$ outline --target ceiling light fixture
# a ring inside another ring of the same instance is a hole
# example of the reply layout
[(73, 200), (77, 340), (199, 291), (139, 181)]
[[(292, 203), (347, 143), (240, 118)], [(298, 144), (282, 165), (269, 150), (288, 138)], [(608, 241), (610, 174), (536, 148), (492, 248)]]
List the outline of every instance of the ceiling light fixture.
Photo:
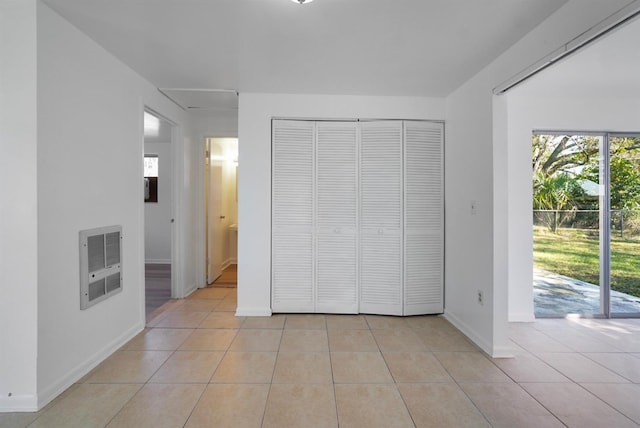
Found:
[(301, 4), (306, 4), (311, 2), (314, 0), (291, 0), (294, 2), (303, 5)]

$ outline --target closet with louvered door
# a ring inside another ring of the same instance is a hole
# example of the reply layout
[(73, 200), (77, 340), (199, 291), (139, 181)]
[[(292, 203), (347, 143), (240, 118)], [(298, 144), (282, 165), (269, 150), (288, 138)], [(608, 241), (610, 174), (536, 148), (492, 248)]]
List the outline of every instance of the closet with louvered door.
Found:
[(442, 123), (415, 121), (404, 121), (404, 288), (404, 315), (413, 315), (443, 312), (443, 258), (444, 246), (443, 178), (442, 167), (443, 127)]
[(359, 230), (360, 274), (360, 312), (374, 314), (403, 315), (402, 259), (403, 201), (402, 151), (403, 127), (402, 121), (376, 121), (374, 122), (361, 122), (360, 159), (360, 226)]
[(358, 313), (357, 272), (357, 210), (358, 192), (357, 153), (358, 127), (356, 122), (316, 122), (316, 312), (329, 313)]
[(443, 124), (434, 122), (390, 120), (385, 121), (312, 121), (272, 120), (272, 312), (362, 313), (390, 315), (413, 315), (443, 312)]
[(272, 311), (277, 312), (315, 312), (314, 282), (314, 222), (315, 210), (314, 206), (315, 166), (314, 150), (315, 126), (314, 122), (274, 120), (272, 124)]

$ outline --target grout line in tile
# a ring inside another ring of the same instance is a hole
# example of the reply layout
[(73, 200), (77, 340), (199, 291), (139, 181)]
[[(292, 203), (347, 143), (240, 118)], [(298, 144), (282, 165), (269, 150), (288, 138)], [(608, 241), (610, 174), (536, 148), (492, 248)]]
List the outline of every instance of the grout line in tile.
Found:
[[(179, 350), (179, 347), (197, 330), (208, 330), (202, 326), (206, 317), (204, 317), (195, 328), (190, 328), (191, 332), (182, 341), (175, 349), (165, 350), (170, 352), (168, 356), (165, 360), (149, 377), (144, 383), (139, 384), (139, 389), (114, 415), (111, 419), (110, 422), (116, 417), (133, 398), (137, 396), (144, 387), (150, 383), (150, 381)], [(184, 423), (186, 424), (192, 416), (194, 411), (203, 398), (204, 394), (211, 385), (212, 380), (219, 368), (220, 364), (230, 352), (231, 345), (241, 330), (247, 318), (243, 318), (237, 327), (234, 327), (235, 333), (229, 344), (224, 350), (218, 364), (205, 385), (202, 392)], [(385, 366), (391, 375), (393, 380), (393, 384), (400, 395), (403, 403), (411, 418), (413, 424), (416, 424), (404, 398), (400, 392), (399, 386), (402, 384), (396, 378), (390, 368), (387, 359), (381, 349), (378, 340), (374, 334), (370, 321), (364, 315), (366, 329), (373, 338), (378, 351), (368, 351), (371, 352), (377, 352), (382, 356)], [(554, 382), (518, 382), (504, 370), (498, 366), (493, 358), (480, 351), (480, 353), (492, 363), (492, 365), (505, 375), (509, 380), (515, 384), (557, 420), (562, 424), (565, 425), (559, 417), (546, 407), (524, 388), (523, 385), (537, 383), (556, 383)], [(333, 350), (329, 337), (330, 332), (328, 326), (328, 315), (325, 315), (324, 322), (328, 348), (331, 373), (331, 378), (337, 422), (339, 424), (338, 402), (336, 392), (336, 386), (334, 368), (333, 354), (338, 351)], [(267, 396), (262, 414), (261, 425), (264, 425), (267, 407), (272, 389), (276, 368), (281, 351), (281, 345), (283, 341), (287, 320), (285, 314), (285, 320), (281, 328), (275, 329), (281, 332), (276, 352), (276, 358), (275, 363), (272, 369)], [(562, 328), (573, 329), (585, 336), (585, 340), (592, 340), (594, 343), (599, 342), (607, 343), (601, 340), (596, 334), (589, 334), (588, 327), (578, 324), (565, 323), (560, 326)], [(456, 380), (445, 366), (438, 361), (444, 370), (451, 378), (453, 383), (461, 390), (467, 398), (479, 412), (487, 423), (490, 423), (487, 417), (478, 407), (464, 390), (461, 386), (463, 382), (462, 383)], [(165, 311), (152, 320), (151, 325), (147, 324), (144, 327), (150, 331), (160, 329), (166, 329), (181, 330), (180, 328), (164, 327), (159, 327), (157, 324), (170, 313), (173, 308), (169, 310)], [(551, 325), (546, 325), (541, 328), (532, 327), (537, 333), (541, 333), (548, 339), (558, 343), (563, 344), (553, 335), (552, 331), (558, 331)], [(567, 353), (583, 356), (602, 367), (611, 371), (628, 380), (626, 377), (604, 366), (597, 361), (590, 358), (585, 354), (605, 353), (607, 352), (584, 352), (578, 351), (572, 346), (565, 345), (571, 350)], [(541, 362), (551, 368), (555, 368), (541, 358), (538, 353), (531, 350), (528, 346), (524, 346), (517, 338), (512, 337), (511, 340), (523, 349), (536, 360)], [(595, 397), (617, 413), (622, 415), (631, 420), (627, 415), (588, 390), (584, 385), (569, 378), (570, 383), (579, 385), (585, 392)], [(635, 358), (640, 358), (640, 352), (626, 352), (618, 349), (610, 351), (626, 355), (630, 355)], [(207, 312), (207, 318), (210, 314), (217, 313), (234, 313), (229, 311), (218, 310), (214, 307), (211, 311), (206, 311), (199, 310), (193, 312)], [(57, 404), (53, 401), (51, 407), (43, 409), (43, 413), (39, 415), (30, 423), (33, 423), (54, 406)], [(415, 325), (409, 324), (408, 326), (411, 331), (417, 332), (423, 329)], [(441, 328), (438, 322), (434, 324), (436, 325), (427, 327), (428, 329), (437, 330)], [(436, 356), (438, 352), (427, 349), (426, 353)], [(143, 349), (141, 350), (128, 350), (131, 351), (152, 351)], [(438, 382), (416, 382), (434, 384)], [(556, 369), (561, 374), (566, 377), (564, 373)], [(125, 352), (125, 350), (119, 350), (115, 352)], [(424, 343), (424, 339), (420, 338), (421, 343)], [(196, 300), (210, 300), (208, 299), (193, 299)], [(244, 351), (247, 352), (260, 352), (258, 351)], [(455, 351), (441, 351), (444, 352), (457, 352)], [(199, 350), (203, 352), (209, 352), (205, 350)], [(218, 330), (229, 330), (227, 329), (215, 329)], [(181, 383), (169, 383), (172, 384), (183, 384)], [(221, 298), (220, 303), (225, 300)], [(80, 385), (78, 382), (73, 385)], [(127, 345), (130, 341), (123, 345)], [(639, 384), (631, 382), (631, 384)]]
[(118, 411), (114, 413), (114, 414), (105, 425), (105, 427), (109, 425), (123, 410), (127, 405), (129, 403), (140, 393), (146, 384), (145, 382), (144, 384), (140, 384), (140, 386), (136, 393), (134, 394), (124, 403), (122, 405)]

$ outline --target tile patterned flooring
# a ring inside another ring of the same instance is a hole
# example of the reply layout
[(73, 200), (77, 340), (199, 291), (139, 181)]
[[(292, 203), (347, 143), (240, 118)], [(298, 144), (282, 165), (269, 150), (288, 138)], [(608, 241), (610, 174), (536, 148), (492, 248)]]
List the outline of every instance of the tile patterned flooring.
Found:
[(510, 325), (515, 359), (490, 359), (482, 353), (441, 316), (423, 316), (403, 318), (355, 315), (277, 315), (267, 318), (235, 318), (236, 289), (200, 289), (187, 299), (168, 303), (148, 324), (147, 328), (40, 412), (30, 413), (0, 414), (0, 427), (9, 427), (306, 427), (610, 427), (639, 426), (640, 417), (640, 320), (541, 319), (531, 324)]

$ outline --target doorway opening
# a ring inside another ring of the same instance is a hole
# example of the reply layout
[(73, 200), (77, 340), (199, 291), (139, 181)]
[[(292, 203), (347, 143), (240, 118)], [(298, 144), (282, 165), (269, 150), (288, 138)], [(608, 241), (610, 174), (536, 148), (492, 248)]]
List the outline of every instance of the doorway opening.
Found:
[(238, 138), (207, 138), (205, 142), (206, 146), (205, 190), (206, 252), (206, 280), (208, 286), (232, 288), (237, 286), (237, 265), (238, 201), (237, 188), (238, 166)]
[(145, 264), (145, 310), (147, 319), (151, 318), (158, 309), (172, 298), (172, 258), (173, 189), (173, 141), (174, 124), (145, 108), (144, 117), (144, 185)]
[(534, 310), (537, 317), (577, 314), (585, 316), (611, 317), (640, 315), (640, 137), (636, 135), (607, 133), (551, 133), (537, 132), (532, 137), (534, 275)]

